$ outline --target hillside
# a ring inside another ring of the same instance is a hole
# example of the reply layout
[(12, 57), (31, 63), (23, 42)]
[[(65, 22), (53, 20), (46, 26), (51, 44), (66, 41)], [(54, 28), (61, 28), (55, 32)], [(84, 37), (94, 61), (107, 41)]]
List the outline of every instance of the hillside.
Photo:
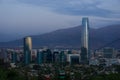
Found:
[[(73, 47), (77, 48), (80, 47), (81, 38), (80, 33), (81, 35), (81, 26), (79, 26), (75, 27), (66, 29), (62, 29), (54, 31), (49, 33), (38, 35), (36, 35), (32, 36), (33, 44), (34, 47), (48, 46), (51, 47), (61, 46), (64, 47), (62, 46), (67, 47)], [(102, 28), (96, 29), (90, 28), (89, 32), (90, 32), (90, 46), (93, 50), (93, 48), (96, 49), (101, 47), (108, 43), (109, 43), (115, 40), (120, 38), (120, 25), (109, 25), (111, 26), (107, 26)], [(21, 38), (20, 40), (17, 40), (8, 42), (0, 43), (0, 46), (21, 46), (23, 42)], [(120, 41), (117, 41), (117, 42), (110, 45), (107, 46), (113, 47), (120, 48)]]

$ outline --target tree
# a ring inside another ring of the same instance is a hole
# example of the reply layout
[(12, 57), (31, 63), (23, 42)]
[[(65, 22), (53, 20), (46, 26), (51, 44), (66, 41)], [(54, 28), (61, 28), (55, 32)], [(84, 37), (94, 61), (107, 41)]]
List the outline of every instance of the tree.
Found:
[(7, 76), (6, 72), (2, 69), (0, 67), (0, 80), (7, 80)]

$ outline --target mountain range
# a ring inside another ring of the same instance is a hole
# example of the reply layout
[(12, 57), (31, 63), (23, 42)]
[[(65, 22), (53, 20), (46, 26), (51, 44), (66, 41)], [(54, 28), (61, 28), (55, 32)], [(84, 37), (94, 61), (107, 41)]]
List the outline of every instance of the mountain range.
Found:
[[(47, 33), (39, 35), (32, 35), (31, 38), (32, 36), (33, 47), (37, 47), (46, 46), (54, 48), (57, 47), (57, 48), (60, 47), (78, 48), (80, 48), (81, 44), (80, 41), (81, 43), (81, 26), (77, 26), (75, 27), (64, 29), (62, 29)], [(111, 47), (120, 48), (120, 24), (116, 25), (113, 25), (107, 26), (100, 28), (96, 29), (92, 28), (89, 28), (89, 44), (91, 49), (98, 49), (104, 47)], [(0, 47), (11, 47), (22, 46), (23, 44), (23, 39), (19, 39), (17, 40), (6, 42), (0, 42)]]

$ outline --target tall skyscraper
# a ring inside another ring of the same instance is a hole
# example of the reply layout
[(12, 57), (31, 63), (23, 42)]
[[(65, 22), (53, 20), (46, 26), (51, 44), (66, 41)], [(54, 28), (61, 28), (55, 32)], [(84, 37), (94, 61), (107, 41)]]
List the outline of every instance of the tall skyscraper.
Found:
[(89, 40), (89, 21), (87, 17), (83, 17), (85, 18), (82, 18), (82, 24), (81, 37), (81, 61), (83, 61), (83, 62), (88, 60), (85, 60), (89, 58), (88, 49), (89, 51), (89, 44), (88, 46), (89, 42), (88, 44)]
[(29, 64), (31, 60), (31, 56), (32, 48), (32, 41), (31, 37), (25, 37), (24, 40), (24, 61), (25, 65)]
[(80, 47), (83, 47), (87, 49), (88, 51), (88, 43), (89, 31), (88, 33), (89, 23), (88, 18), (82, 18), (82, 27), (81, 40), (81, 44), (82, 46)]

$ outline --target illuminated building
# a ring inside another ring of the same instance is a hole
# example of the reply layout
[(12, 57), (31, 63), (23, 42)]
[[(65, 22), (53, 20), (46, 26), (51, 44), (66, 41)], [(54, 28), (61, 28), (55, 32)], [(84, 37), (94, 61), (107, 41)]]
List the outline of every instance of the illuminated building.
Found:
[(84, 62), (88, 61), (89, 57), (88, 51), (89, 49), (89, 44), (88, 46), (89, 42), (88, 44), (89, 40), (89, 22), (88, 18), (84, 17), (86, 18), (82, 18), (82, 23), (81, 36), (81, 61)]
[(32, 41), (31, 37), (25, 37), (24, 40), (24, 61), (25, 65), (29, 64), (31, 60), (31, 56), (32, 48)]

